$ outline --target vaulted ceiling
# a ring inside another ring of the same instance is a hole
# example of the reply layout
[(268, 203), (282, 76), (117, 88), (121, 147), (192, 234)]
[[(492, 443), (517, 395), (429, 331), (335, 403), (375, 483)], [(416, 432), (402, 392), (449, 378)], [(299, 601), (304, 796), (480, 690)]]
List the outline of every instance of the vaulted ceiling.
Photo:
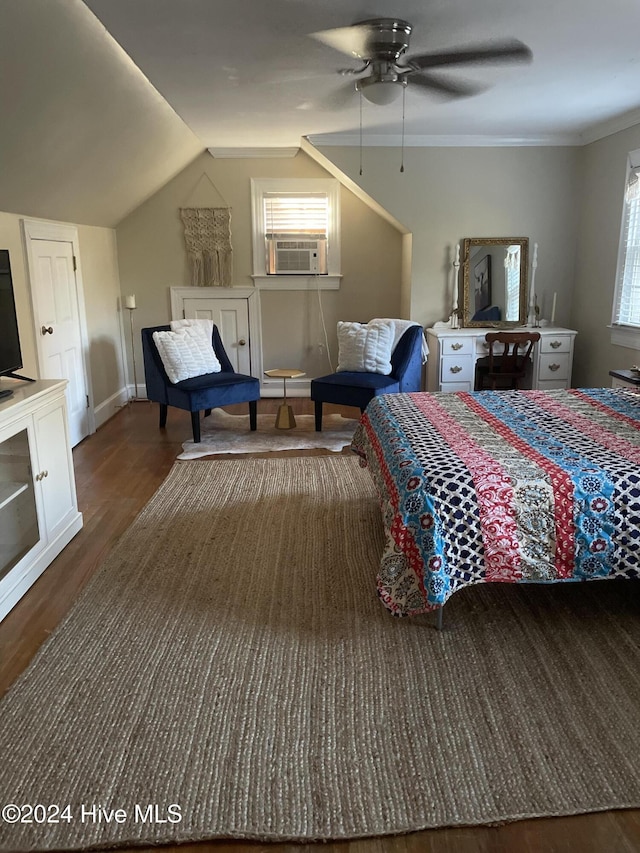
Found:
[[(489, 87), (477, 96), (447, 101), (408, 86), (406, 104), (406, 141), (437, 142), (437, 138), (489, 136), (517, 140), (576, 141), (595, 124), (640, 106), (640, 4), (632, 0), (398, 0), (371, 0), (363, 7), (361, 0), (142, 0), (84, 0), (193, 131), (209, 146), (296, 145), (301, 136), (356, 132), (359, 124), (359, 98), (355, 94), (342, 109), (327, 103), (332, 93), (350, 81), (336, 72), (343, 67), (357, 68), (360, 63), (311, 37), (310, 33), (350, 25), (364, 18), (398, 16), (413, 25), (409, 55), (517, 37), (531, 48), (534, 60), (528, 65), (470, 65), (447, 69), (447, 79), (476, 81)], [(363, 122), (368, 131), (397, 145), (401, 115), (401, 100), (386, 108), (364, 103)]]
[[(640, 120), (640, 4), (630, 0), (401, 0), (370, 2), (364, 10), (358, 0), (5, 0), (0, 5), (0, 210), (95, 225), (114, 225), (206, 148), (296, 146), (303, 135), (324, 143), (359, 141), (360, 99), (354, 93), (340, 109), (330, 105), (333, 94), (354, 79), (338, 75), (338, 68), (357, 67), (359, 62), (309, 36), (316, 31), (345, 26), (372, 16), (399, 16), (413, 25), (409, 55), (513, 37), (524, 41), (534, 53), (531, 64), (466, 66), (447, 72), (448, 79), (476, 81), (486, 89), (473, 97), (447, 100), (407, 87), (405, 144), (579, 144)], [(403, 101), (384, 106), (363, 103), (364, 144), (399, 144)]]

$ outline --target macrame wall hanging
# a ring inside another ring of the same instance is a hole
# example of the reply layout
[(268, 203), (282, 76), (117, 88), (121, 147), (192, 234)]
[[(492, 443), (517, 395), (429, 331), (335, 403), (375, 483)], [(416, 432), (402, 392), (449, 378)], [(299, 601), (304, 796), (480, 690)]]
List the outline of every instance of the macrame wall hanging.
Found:
[(199, 287), (212, 286), (230, 287), (232, 283), (232, 253), (230, 224), (231, 212), (230, 207), (199, 207), (197, 208), (180, 208), (180, 213), (184, 228), (186, 246), (191, 272), (191, 285)]

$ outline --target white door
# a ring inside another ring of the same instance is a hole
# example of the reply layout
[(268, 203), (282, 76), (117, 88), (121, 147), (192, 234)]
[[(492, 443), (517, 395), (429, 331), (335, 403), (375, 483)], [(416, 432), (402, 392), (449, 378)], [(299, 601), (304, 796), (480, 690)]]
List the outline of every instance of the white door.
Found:
[(247, 375), (251, 375), (251, 360), (249, 330), (249, 313), (247, 300), (242, 298), (199, 298), (197, 299), (185, 299), (183, 303), (185, 318), (211, 319), (218, 328), (226, 351), (235, 371)]
[(72, 242), (55, 240), (31, 239), (31, 278), (41, 379), (68, 379), (66, 391), (71, 445), (75, 445), (89, 434), (89, 405), (85, 372), (73, 249)]

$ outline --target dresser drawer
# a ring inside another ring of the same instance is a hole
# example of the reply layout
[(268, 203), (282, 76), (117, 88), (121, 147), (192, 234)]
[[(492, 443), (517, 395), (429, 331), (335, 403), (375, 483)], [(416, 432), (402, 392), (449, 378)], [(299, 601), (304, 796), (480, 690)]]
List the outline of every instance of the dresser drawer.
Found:
[(441, 391), (446, 393), (463, 392), (471, 392), (474, 390), (473, 385), (469, 380), (465, 382), (450, 382), (442, 383), (441, 387)]
[(458, 338), (450, 337), (443, 338), (441, 341), (441, 345), (442, 357), (453, 355), (472, 354), (474, 338), (469, 336), (462, 336)]
[(540, 353), (539, 372), (539, 382), (541, 388), (543, 382), (550, 380), (556, 381), (567, 380), (569, 376), (570, 372), (569, 353), (556, 352), (548, 353)]
[(569, 353), (571, 349), (571, 336), (559, 334), (560, 335), (542, 335), (540, 343), (541, 353)]
[(452, 382), (473, 382), (474, 366), (474, 360), (471, 354), (467, 355), (447, 355), (442, 357), (441, 362), (441, 384)]

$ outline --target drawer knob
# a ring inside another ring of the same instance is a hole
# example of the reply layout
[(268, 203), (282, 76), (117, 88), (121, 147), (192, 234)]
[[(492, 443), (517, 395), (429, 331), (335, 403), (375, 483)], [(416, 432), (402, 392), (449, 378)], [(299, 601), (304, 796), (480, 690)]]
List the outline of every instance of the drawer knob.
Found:
[(549, 364), (549, 370), (553, 372), (559, 370), (561, 365), (553, 363), (555, 364)]
[(458, 342), (451, 344), (451, 349), (455, 351), (456, 351), (460, 350), (463, 346), (463, 344)]
[(554, 349), (556, 349), (560, 347), (561, 346), (561, 342), (559, 341), (551, 341), (550, 343), (550, 347)]
[(454, 373), (455, 374), (459, 373), (463, 368), (460, 366), (454, 366), (450, 367), (450, 372)]

